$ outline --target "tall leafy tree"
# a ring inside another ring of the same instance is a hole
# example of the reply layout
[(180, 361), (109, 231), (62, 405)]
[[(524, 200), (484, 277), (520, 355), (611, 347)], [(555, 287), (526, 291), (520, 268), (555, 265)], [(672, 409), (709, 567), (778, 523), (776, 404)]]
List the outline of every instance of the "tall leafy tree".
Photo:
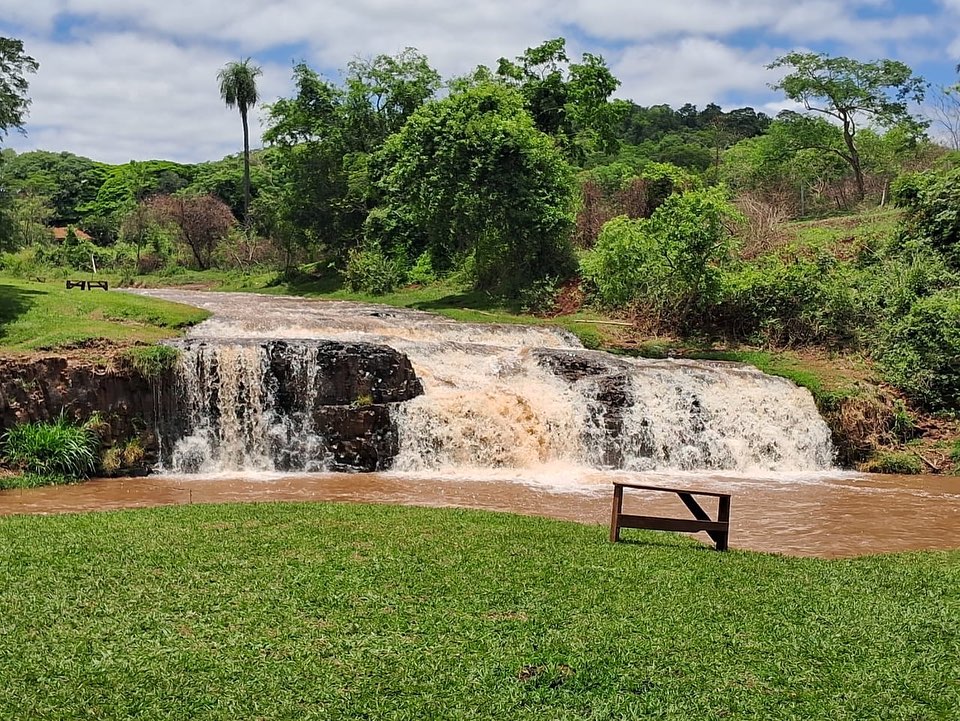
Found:
[(0, 36), (0, 138), (6, 135), (11, 128), (22, 132), (24, 120), (30, 101), (27, 95), (28, 83), (24, 75), (36, 72), (39, 66), (36, 60), (24, 53), (22, 40)]
[(856, 137), (858, 129), (864, 120), (883, 127), (911, 124), (920, 129), (923, 124), (909, 113), (908, 103), (923, 101), (926, 85), (905, 63), (886, 59), (868, 63), (845, 57), (832, 57), (825, 53), (791, 52), (775, 60), (767, 69), (787, 68), (791, 70), (771, 89), (782, 91), (787, 98), (801, 104), (807, 111), (834, 118), (841, 126), (843, 148), (827, 146), (806, 146), (838, 154), (852, 168), (860, 199), (864, 196), (864, 175)]
[(585, 52), (580, 63), (571, 63), (566, 53), (564, 38), (556, 38), (529, 49), (513, 61), (501, 57), (496, 73), (501, 80), (519, 89), (538, 129), (554, 137), (569, 158), (578, 161), (582, 160), (587, 149), (598, 147), (609, 149), (616, 146), (616, 130), (620, 117), (621, 105), (608, 101), (620, 83), (610, 71), (602, 57)]
[(232, 108), (236, 107), (240, 114), (242, 123), (244, 140), (244, 224), (249, 228), (249, 209), (251, 196), (250, 185), (250, 177), (248, 111), (259, 100), (256, 80), (262, 73), (262, 69), (258, 66), (250, 64), (250, 58), (240, 61), (230, 62), (221, 69), (217, 75), (220, 85), (220, 94), (227, 107)]
[(569, 239), (572, 224), (573, 178), (571, 169), (551, 138), (536, 128), (519, 92), (497, 83), (475, 86), (422, 106), (410, 117), (400, 132), (390, 136), (375, 160), (379, 187), (387, 203), (368, 217), (368, 235), (396, 254), (414, 258), (427, 250), (436, 269), (444, 271), (466, 256), (474, 258), (477, 286), (515, 292), (539, 279), (556, 281), (574, 268)]

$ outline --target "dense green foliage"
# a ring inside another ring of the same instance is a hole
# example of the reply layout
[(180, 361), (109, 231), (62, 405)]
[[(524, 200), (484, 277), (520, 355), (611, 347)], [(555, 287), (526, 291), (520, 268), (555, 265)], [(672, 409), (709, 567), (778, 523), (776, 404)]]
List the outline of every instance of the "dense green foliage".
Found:
[(571, 169), (548, 136), (538, 130), (524, 108), (522, 95), (506, 87), (489, 84), (472, 87), (421, 107), (410, 118), (400, 132), (390, 137), (375, 162), (381, 171), (376, 183), (384, 199), (382, 214), (370, 217), (367, 236), (411, 264), (425, 251), (429, 253), (435, 270), (453, 269), (470, 257), (478, 287), (504, 289), (515, 292), (536, 279), (566, 277), (573, 265), (568, 233), (572, 225), (573, 178)]
[(833, 562), (740, 552), (712, 553), (681, 537), (633, 532), (638, 543), (608, 544), (605, 528), (508, 515), (466, 511), (331, 504), (269, 504), (240, 506), (197, 506), (80, 515), (0, 518), (0, 612), (9, 624), (0, 639), (0, 715), (16, 718), (84, 717), (93, 709), (98, 719), (158, 718), (447, 719), (699, 718), (774, 719), (950, 718), (960, 702), (955, 676), (960, 598), (960, 558), (955, 552), (880, 556)]
[(88, 426), (75, 424), (62, 413), (55, 421), (47, 422), (27, 423), (15, 426), (6, 432), (0, 440), (0, 458), (8, 467), (31, 474), (48, 482), (60, 482), (85, 478), (95, 470), (99, 440)]
[(905, 315), (892, 317), (886, 322), (878, 356), (889, 380), (913, 398), (933, 409), (960, 409), (960, 285), (930, 296), (916, 299)]
[(22, 40), (0, 36), (0, 138), (4, 137), (11, 129), (22, 130), (25, 116), (30, 102), (27, 92), (29, 84), (25, 76), (38, 70), (39, 64), (35, 59), (25, 53)]
[(730, 204), (724, 188), (715, 187), (670, 195), (649, 219), (631, 220), (621, 217), (605, 225), (593, 250), (582, 259), (583, 276), (594, 285), (601, 300), (610, 306), (637, 304), (656, 316), (659, 322), (672, 324), (685, 321), (691, 313), (698, 313), (719, 300), (722, 265), (731, 259), (732, 239), (729, 224), (739, 215)]

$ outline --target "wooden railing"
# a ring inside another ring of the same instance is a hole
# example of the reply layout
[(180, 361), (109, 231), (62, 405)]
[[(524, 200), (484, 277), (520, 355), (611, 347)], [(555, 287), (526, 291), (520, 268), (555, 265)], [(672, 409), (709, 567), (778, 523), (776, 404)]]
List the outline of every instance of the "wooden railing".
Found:
[[(716, 550), (723, 551), (728, 549), (730, 517), (730, 494), (680, 489), (615, 481), (610, 532), (610, 542), (620, 541), (620, 529), (627, 528), (684, 532), (691, 533), (706, 532), (716, 545)], [(675, 493), (694, 516), (694, 519), (686, 519), (652, 516), (623, 514), (623, 494), (625, 488)], [(718, 499), (718, 510), (716, 520), (712, 519), (693, 496), (714, 497)]]
[(90, 290), (97, 288), (104, 290), (109, 290), (108, 284), (108, 280), (66, 280), (66, 289), (78, 288), (82, 290)]

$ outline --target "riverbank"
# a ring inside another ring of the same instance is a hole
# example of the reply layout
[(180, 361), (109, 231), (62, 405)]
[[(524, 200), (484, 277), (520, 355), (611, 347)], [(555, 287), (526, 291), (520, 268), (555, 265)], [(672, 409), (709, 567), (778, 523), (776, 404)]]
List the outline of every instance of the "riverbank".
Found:
[(0, 598), (0, 612), (9, 624), (0, 638), (0, 715), (12, 718), (95, 717), (244, 718), (781, 718), (948, 718), (960, 704), (956, 675), (960, 573), (960, 552), (942, 552), (824, 561), (738, 552), (717, 554), (676, 535), (636, 533), (638, 543), (608, 544), (605, 528), (481, 512), (331, 504), (269, 504), (238, 506), (198, 506), (97, 514), (0, 519)]

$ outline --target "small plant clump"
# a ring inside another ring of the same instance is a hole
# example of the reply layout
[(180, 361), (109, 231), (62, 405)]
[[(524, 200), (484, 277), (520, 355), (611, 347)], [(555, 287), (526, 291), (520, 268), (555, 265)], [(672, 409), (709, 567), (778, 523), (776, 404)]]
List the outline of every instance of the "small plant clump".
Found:
[(80, 480), (89, 476), (96, 469), (99, 438), (87, 424), (77, 425), (62, 413), (57, 419), (51, 422), (26, 423), (14, 427), (4, 434), (0, 446), (3, 462), (9, 467), (22, 472), (31, 485), (54, 484)]
[(172, 347), (160, 344), (149, 346), (136, 346), (125, 351), (122, 356), (123, 361), (146, 378), (151, 379), (157, 378), (173, 368), (179, 356), (179, 351)]
[(921, 461), (913, 452), (885, 451), (881, 450), (874, 453), (861, 467), (861, 471), (872, 473), (914, 475), (922, 473), (923, 469)]

